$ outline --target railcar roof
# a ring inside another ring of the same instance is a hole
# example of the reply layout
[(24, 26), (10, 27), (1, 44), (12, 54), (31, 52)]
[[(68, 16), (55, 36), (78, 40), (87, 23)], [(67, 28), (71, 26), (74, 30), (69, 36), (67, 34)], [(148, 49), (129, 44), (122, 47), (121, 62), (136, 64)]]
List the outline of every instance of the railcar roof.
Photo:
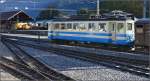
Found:
[(133, 19), (54, 19), (51, 21), (57, 21), (55, 22), (59, 21), (57, 22), (61, 21), (59, 22), (64, 21), (120, 21), (131, 20)]

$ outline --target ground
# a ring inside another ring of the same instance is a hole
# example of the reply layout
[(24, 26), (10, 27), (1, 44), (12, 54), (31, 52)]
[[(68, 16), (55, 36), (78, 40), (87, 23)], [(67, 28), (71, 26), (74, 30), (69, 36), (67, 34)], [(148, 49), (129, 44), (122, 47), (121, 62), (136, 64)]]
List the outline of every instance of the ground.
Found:
[[(10, 74), (0, 69), (0, 81), (18, 81), (20, 80), (16, 78)], [(4, 44), (0, 41), (0, 57), (5, 56), (5, 57), (12, 58), (12, 54)], [(1, 41), (1, 37), (0, 39)]]

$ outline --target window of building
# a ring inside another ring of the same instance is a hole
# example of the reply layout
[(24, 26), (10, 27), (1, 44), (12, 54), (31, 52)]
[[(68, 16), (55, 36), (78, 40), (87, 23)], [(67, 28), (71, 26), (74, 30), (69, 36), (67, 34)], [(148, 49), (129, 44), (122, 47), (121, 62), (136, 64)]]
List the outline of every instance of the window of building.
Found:
[(38, 23), (38, 26), (41, 26), (41, 23)]
[(60, 26), (60, 29), (63, 30), (65, 29), (65, 24), (63, 22)]
[(129, 23), (127, 24), (128, 30), (132, 30), (132, 23)]
[(59, 24), (57, 23), (55, 24), (54, 25), (54, 29), (57, 30), (59, 29)]

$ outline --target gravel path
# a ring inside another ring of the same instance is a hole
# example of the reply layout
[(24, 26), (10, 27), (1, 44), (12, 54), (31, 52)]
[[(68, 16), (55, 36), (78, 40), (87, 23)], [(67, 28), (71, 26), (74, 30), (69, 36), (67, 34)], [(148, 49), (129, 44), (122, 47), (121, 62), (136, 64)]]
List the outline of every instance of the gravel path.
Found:
[(27, 52), (31, 54), (35, 57), (39, 59), (43, 62), (54, 68), (62, 73), (75, 79), (78, 81), (92, 81), (90, 80), (95, 81), (149, 81), (149, 79), (147, 78), (142, 77), (128, 73), (129, 72), (124, 72), (113, 69), (103, 66), (99, 64), (96, 64), (89, 62), (78, 60), (79, 59), (70, 58), (62, 56), (47, 52), (42, 51), (35, 49), (22, 46), (19, 46), (22, 48)]

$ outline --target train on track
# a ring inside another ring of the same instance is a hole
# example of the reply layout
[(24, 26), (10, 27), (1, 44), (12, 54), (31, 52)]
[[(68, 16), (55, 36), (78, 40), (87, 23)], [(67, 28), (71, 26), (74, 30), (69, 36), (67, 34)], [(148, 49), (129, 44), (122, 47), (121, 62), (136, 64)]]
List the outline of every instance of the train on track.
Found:
[[(59, 40), (70, 41), (74, 41), (88, 43), (93, 43), (106, 44), (120, 46), (124, 46), (131, 47), (140, 46), (147, 49), (147, 51), (150, 45), (149, 46), (150, 39), (149, 41), (150, 33), (150, 19), (137, 19), (131, 14), (125, 12), (119, 11), (112, 11), (112, 12), (105, 14), (97, 18), (85, 19), (54, 19), (50, 21), (44, 21), (43, 24), (44, 25), (45, 23), (47, 28), (48, 26), (48, 38), (51, 40)], [(40, 23), (40, 25), (42, 25), (41, 21), (36, 24)]]
[(49, 31), (48, 33), (49, 39), (63, 40), (78, 41), (82, 42), (99, 43), (111, 44), (120, 45), (132, 45), (135, 39), (135, 37), (134, 30), (135, 32), (134, 25), (134, 20), (130, 17), (127, 18), (129, 19), (126, 19), (122, 17), (118, 18), (102, 18), (98, 19), (80, 20), (54, 20), (50, 22), (49, 23)]

